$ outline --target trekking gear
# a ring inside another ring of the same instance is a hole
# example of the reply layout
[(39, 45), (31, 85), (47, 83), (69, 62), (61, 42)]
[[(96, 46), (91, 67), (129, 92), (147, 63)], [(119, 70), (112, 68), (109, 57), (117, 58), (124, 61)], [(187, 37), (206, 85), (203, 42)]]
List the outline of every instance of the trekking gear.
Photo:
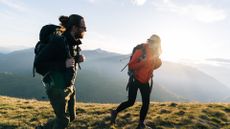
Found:
[[(65, 35), (64, 33), (64, 37), (66, 38), (64, 38), (66, 43), (67, 43), (68, 38), (72, 44), (73, 45), (75, 46), (76, 44), (76, 48), (74, 48), (76, 51), (76, 56), (74, 56), (74, 53), (71, 53), (70, 49), (68, 44), (65, 44), (66, 45), (65, 48), (67, 52), (67, 58), (70, 58), (74, 57), (75, 61), (76, 64), (74, 65), (78, 64), (78, 68), (81, 69), (80, 63), (84, 61), (85, 60), (81, 61), (82, 56), (81, 58), (82, 55), (80, 53), (81, 50), (80, 45), (82, 44), (81, 40), (73, 41), (71, 40), (73, 40), (71, 36), (67, 34)], [(75, 43), (72, 43), (73, 42)]]
[(151, 94), (153, 86), (153, 77), (152, 75), (150, 82), (150, 94)]
[(146, 125), (144, 124), (146, 123), (140, 122), (139, 123), (136, 129), (152, 129), (152, 128)]
[(38, 126), (36, 126), (35, 129), (44, 129), (44, 126), (40, 125)]
[(77, 62), (75, 62), (79, 64), (78, 65), (79, 69), (81, 69), (80, 62), (80, 55), (81, 47), (80, 49), (79, 45), (82, 44), (81, 40), (78, 40), (77, 45), (77, 55), (75, 59)]
[[(142, 53), (143, 54), (139, 57), (138, 62), (139, 62), (144, 59), (146, 58), (146, 51), (144, 45), (145, 44), (140, 44), (135, 47), (134, 48), (130, 57), (130, 61), (132, 59), (133, 55), (134, 54), (136, 50), (141, 49)], [(133, 71), (130, 69), (128, 69), (128, 75), (132, 76), (133, 75)]]
[[(146, 51), (144, 47), (144, 44), (140, 44), (135, 47), (134, 48), (132, 52), (131, 56), (125, 58), (120, 60), (120, 61), (124, 60), (128, 58), (130, 59), (129, 61), (130, 61), (135, 51), (138, 49), (141, 49), (142, 51), (142, 57), (141, 55), (140, 60), (145, 58), (146, 56)], [(128, 65), (128, 62), (121, 70), (122, 73), (123, 71)], [(129, 72), (128, 73), (129, 75)]]
[(137, 95), (139, 89), (141, 96), (142, 100), (142, 104), (141, 109), (139, 113), (140, 113), (139, 119), (140, 121), (144, 121), (147, 115), (147, 114), (149, 107), (150, 101), (149, 84), (147, 83), (144, 84), (140, 82), (137, 80), (136, 80), (131, 84), (133, 85), (129, 87), (128, 94), (128, 100), (125, 101), (120, 104), (119, 105), (116, 109), (117, 113), (118, 113), (134, 105), (135, 103), (135, 102)]
[(117, 111), (116, 110), (112, 110), (111, 113), (111, 123), (112, 125), (116, 123)]
[(122, 73), (124, 70), (128, 65), (128, 62), (121, 70)]
[[(60, 26), (52, 25), (54, 24), (51, 24), (43, 26), (41, 30), (40, 29), (39, 40), (35, 47), (34, 52), (35, 54), (33, 68), (33, 77), (35, 76), (35, 72), (43, 76), (45, 76), (45, 74), (49, 72), (49, 68), (43, 65), (41, 68), (39, 64), (40, 62), (36, 60), (36, 59), (47, 45), (53, 42), (57, 36), (62, 36), (62, 33), (60, 29)], [(82, 44), (80, 40), (76, 41), (76, 44), (73, 44), (77, 46), (77, 54), (78, 55), (74, 56), (75, 60), (78, 65), (79, 69), (81, 69), (80, 64), (82, 61), (81, 62), (81, 57), (80, 53), (81, 49), (80, 49), (79, 45)], [(64, 44), (64, 50), (65, 48), (67, 58), (72, 58), (73, 56), (71, 55), (69, 46), (67, 40), (65, 36), (63, 36)], [(67, 68), (67, 71), (71, 71), (66, 73), (69, 73), (75, 73), (75, 71), (71, 70), (73, 68)]]
[(130, 59), (130, 56), (126, 56), (128, 57), (125, 57), (121, 59), (120, 60), (121, 63), (124, 59), (125, 60)]
[(42, 51), (47, 45), (47, 44), (51, 42), (51, 37), (52, 39), (53, 35), (58, 35), (61, 33), (57, 31), (60, 27), (61, 26), (52, 25), (54, 24), (48, 24), (50, 25), (46, 25), (41, 28), (39, 35), (39, 40), (34, 49), (35, 57), (34, 56), (33, 71), (33, 77), (35, 77), (35, 72), (36, 72), (43, 76), (48, 72), (47, 69), (46, 69), (39, 67), (39, 62), (36, 62), (36, 59)]
[[(132, 59), (133, 55), (134, 54), (136, 50), (141, 49), (142, 53), (142, 55), (140, 56), (138, 61), (140, 61), (146, 58), (146, 51), (144, 45), (145, 44), (140, 44), (135, 47), (134, 48), (130, 57), (130, 61)], [(128, 69), (129, 80), (126, 87), (126, 91), (128, 91), (129, 87), (129, 85), (130, 87), (133, 81), (134, 83), (134, 72), (130, 69)], [(125, 67), (120, 71), (122, 71), (128, 66), (128, 62)]]

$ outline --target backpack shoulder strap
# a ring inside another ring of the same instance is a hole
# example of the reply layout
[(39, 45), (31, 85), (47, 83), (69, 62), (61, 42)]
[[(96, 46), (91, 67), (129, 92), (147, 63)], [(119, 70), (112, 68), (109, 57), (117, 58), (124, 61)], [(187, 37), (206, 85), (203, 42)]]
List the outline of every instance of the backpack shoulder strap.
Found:
[(145, 44), (143, 43), (141, 44), (139, 44), (135, 47), (134, 48), (130, 57), (130, 61), (132, 57), (136, 50), (141, 49), (142, 53), (141, 58), (145, 58), (146, 57), (146, 53)]
[(38, 55), (41, 50), (43, 45), (42, 45), (41, 41), (38, 41), (36, 45), (35, 46), (34, 51), (35, 57), (34, 55), (33, 67), (32, 72), (34, 78), (35, 76), (35, 71), (36, 73), (35, 66), (35, 62)]
[[(129, 61), (131, 60), (133, 55), (137, 49), (141, 49), (142, 51), (142, 57), (141, 55), (142, 58), (146, 56), (146, 51), (144, 45), (146, 44), (143, 43), (141, 44), (139, 44), (135, 47), (133, 49), (132, 53), (131, 53)], [(128, 62), (121, 70), (121, 72), (128, 66)], [(128, 71), (128, 75), (130, 75), (130, 68)], [(144, 56), (143, 57), (143, 55), (144, 55)]]

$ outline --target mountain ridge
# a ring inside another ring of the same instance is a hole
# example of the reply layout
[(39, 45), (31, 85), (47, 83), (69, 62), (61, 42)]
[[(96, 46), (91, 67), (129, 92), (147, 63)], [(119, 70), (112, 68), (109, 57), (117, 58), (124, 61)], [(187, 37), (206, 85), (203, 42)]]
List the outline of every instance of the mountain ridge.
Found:
[[(125, 88), (128, 79), (127, 72), (127, 68), (122, 72), (119, 71), (125, 66), (128, 61), (120, 61), (120, 59), (128, 56), (115, 53), (112, 53), (99, 49), (95, 50), (89, 50), (81, 52), (86, 56), (86, 61), (81, 65), (82, 69), (78, 71), (79, 73), (77, 85), (78, 92), (76, 97), (85, 102), (87, 101), (91, 102), (95, 101), (96, 102), (114, 102), (120, 102), (126, 99), (127, 95)], [(156, 85), (153, 90), (152, 99), (156, 101), (160, 101), (159, 97), (160, 98), (165, 101), (169, 100), (174, 101), (199, 101), (203, 102), (216, 101), (221, 101), (229, 95), (230, 90), (226, 88), (220, 83), (216, 80), (201, 72), (194, 68), (187, 66), (170, 62), (163, 61), (162, 67), (158, 70), (154, 71), (154, 84)], [(26, 93), (31, 97), (36, 96), (37, 99), (45, 97), (42, 96), (46, 96), (40, 80), (39, 76), (36, 76), (36, 78), (32, 78), (33, 51), (33, 48), (20, 51), (10, 53), (3, 57), (0, 57), (0, 73), (11, 73), (21, 77), (22, 80), (20, 81), (16, 78), (9, 78), (6, 75), (2, 74), (2, 80), (9, 80), (4, 82), (0, 88), (4, 89), (4, 95), (14, 94), (19, 94), (18, 91), (14, 91), (14, 88), (20, 87), (27, 91)], [(94, 92), (90, 94), (86, 94), (93, 89)], [(3, 90), (0, 90), (0, 94), (3, 94), (2, 92)], [(39, 94), (35, 92), (39, 90)], [(12, 81), (16, 79), (16, 82)], [(101, 91), (104, 91), (102, 95)], [(26, 96), (21, 96), (28, 98)]]

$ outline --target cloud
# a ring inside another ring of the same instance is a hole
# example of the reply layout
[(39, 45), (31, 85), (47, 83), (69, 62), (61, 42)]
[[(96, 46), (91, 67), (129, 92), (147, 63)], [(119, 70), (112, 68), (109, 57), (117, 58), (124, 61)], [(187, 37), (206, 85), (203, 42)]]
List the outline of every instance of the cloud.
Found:
[(210, 6), (205, 6), (195, 5), (191, 5), (187, 7), (188, 9), (187, 14), (189, 14), (198, 20), (204, 22), (212, 22), (224, 20), (227, 16), (225, 13), (225, 11), (221, 9), (216, 9)]
[(146, 2), (146, 0), (131, 0), (131, 1), (134, 5), (141, 6), (145, 4)]
[(175, 13), (182, 15), (185, 15), (195, 19), (202, 22), (209, 23), (218, 21), (222, 21), (222, 20), (226, 19), (227, 15), (225, 11), (222, 9), (214, 8), (211, 4), (205, 5), (199, 4), (186, 4), (180, 5), (172, 0), (164, 0), (160, 2), (154, 1), (153, 0), (153, 5), (160, 11), (167, 11)]
[(27, 11), (26, 6), (22, 3), (18, 1), (20, 0), (0, 0), (0, 3), (7, 6), (8, 7), (15, 10), (25, 12), (23, 11)]
[(90, 3), (92, 3), (96, 2), (96, 0), (89, 0)]

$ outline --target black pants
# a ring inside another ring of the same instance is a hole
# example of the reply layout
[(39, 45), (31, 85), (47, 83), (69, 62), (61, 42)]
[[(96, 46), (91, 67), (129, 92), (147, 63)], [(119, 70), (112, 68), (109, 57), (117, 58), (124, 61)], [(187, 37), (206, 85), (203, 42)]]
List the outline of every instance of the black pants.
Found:
[(144, 122), (146, 116), (149, 108), (150, 98), (150, 88), (148, 83), (145, 84), (141, 83), (135, 79), (135, 81), (130, 83), (132, 84), (129, 87), (128, 97), (128, 101), (126, 101), (122, 103), (117, 107), (116, 111), (119, 112), (129, 107), (133, 106), (135, 102), (138, 89), (140, 89), (140, 91), (142, 99), (142, 106), (140, 112), (140, 121), (143, 122)]

